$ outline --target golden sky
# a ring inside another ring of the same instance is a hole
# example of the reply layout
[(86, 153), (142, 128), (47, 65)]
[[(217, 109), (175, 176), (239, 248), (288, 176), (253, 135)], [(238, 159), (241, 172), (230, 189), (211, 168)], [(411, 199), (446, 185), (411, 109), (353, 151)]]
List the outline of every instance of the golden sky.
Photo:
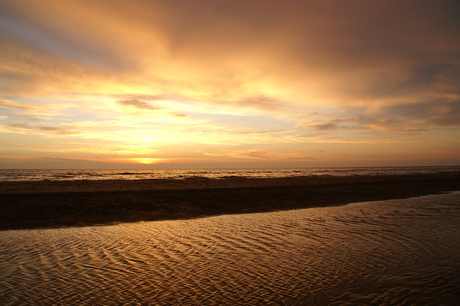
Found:
[(129, 0), (0, 0), (0, 168), (19, 168), (270, 167), (449, 165), (460, 165), (460, 2), (455, 0), (345, 0), (291, 1), (257, 0)]

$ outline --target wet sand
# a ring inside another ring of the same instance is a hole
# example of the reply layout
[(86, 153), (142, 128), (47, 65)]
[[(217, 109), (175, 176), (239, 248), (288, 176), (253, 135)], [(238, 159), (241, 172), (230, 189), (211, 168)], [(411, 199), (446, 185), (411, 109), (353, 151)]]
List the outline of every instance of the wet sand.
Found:
[(460, 171), (450, 173), (370, 176), (266, 178), (230, 178), (217, 180), (202, 178), (179, 180), (91, 181), (48, 181), (26, 182), (0, 182), (0, 230), (19, 229), (50, 228), (110, 224), (129, 222), (196, 218), (216, 215), (264, 212), (326, 206), (342, 205), (355, 202), (405, 198), (460, 190)]

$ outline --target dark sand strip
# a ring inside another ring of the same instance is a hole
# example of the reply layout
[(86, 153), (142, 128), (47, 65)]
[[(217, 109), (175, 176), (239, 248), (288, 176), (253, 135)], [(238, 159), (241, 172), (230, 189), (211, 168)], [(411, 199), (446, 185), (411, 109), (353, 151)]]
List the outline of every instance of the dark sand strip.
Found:
[(69, 227), (119, 223), (128, 222), (195, 218), (214, 215), (264, 212), (326, 206), (342, 205), (357, 202), (405, 198), (460, 190), (460, 172), (430, 174), (335, 177), (305, 177), (260, 179), (246, 178), (231, 178), (219, 180), (209, 179), (166, 180), (116, 181), (50, 181), (28, 182), (0, 182), (0, 230)]

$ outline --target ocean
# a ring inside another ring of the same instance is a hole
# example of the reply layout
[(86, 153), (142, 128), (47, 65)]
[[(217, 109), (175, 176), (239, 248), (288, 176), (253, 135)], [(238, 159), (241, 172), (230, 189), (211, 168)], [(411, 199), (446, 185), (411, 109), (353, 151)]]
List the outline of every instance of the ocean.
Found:
[(356, 167), (316, 168), (265, 168), (259, 169), (255, 168), (239, 169), (144, 169), (146, 170), (94, 169), (79, 170), (69, 169), (0, 169), (0, 181), (33, 181), (48, 180), (52, 181), (73, 180), (133, 180), (156, 179), (185, 179), (202, 178), (221, 179), (231, 177), (263, 178), (278, 177), (307, 176), (339, 176), (362, 175), (388, 175), (407, 174), (447, 172), (460, 171), (460, 166), (447, 166), (441, 167)]
[(12, 230), (0, 232), (0, 305), (15, 305), (460, 305), (460, 192), (405, 199), (349, 204), (344, 206), (242, 215), (229, 215), (189, 220), (147, 222), (90, 227), (32, 230)]

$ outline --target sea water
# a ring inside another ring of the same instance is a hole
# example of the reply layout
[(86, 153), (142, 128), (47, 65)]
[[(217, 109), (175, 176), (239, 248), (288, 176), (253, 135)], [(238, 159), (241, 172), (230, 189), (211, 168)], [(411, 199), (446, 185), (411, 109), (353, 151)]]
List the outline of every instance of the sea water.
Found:
[(0, 181), (33, 181), (48, 180), (52, 181), (61, 180), (128, 180), (151, 179), (176, 179), (203, 178), (221, 179), (231, 177), (266, 178), (275, 177), (310, 176), (339, 176), (362, 175), (385, 175), (408, 174), (434, 173), (460, 171), (460, 166), (446, 166), (442, 167), (338, 167), (334, 168), (330, 167), (318, 168), (263, 168), (259, 169), (255, 168), (237, 169), (144, 169), (138, 170), (99, 169), (0, 169)]
[(0, 232), (0, 305), (460, 305), (460, 192), (399, 200), (357, 203), (339, 207), (317, 208), (280, 212), (240, 215), (229, 215), (191, 220), (150, 222), (97, 227), (35, 230), (16, 230)]

